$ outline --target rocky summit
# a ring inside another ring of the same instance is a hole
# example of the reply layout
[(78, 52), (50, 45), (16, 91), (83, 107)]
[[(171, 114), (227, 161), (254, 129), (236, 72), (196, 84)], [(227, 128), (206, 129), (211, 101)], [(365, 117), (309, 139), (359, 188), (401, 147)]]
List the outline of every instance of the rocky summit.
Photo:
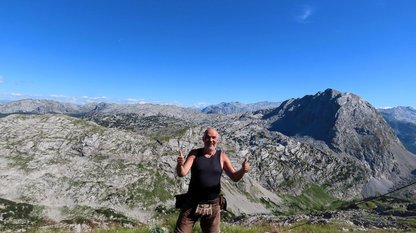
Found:
[(396, 183), (409, 176), (416, 169), (415, 156), (405, 149), (393, 131), (376, 109), (360, 97), (350, 93), (342, 93), (332, 89), (328, 89), (315, 95), (309, 95), (299, 99), (285, 101), (281, 106), (265, 115), (264, 119), (270, 121), (270, 130), (281, 132), (286, 135), (300, 137), (304, 136), (312, 138), (316, 141), (321, 141), (340, 157), (345, 156), (349, 159), (353, 159), (366, 168), (367, 179), (362, 190), (363, 196), (371, 196), (378, 192), (384, 193)]
[[(235, 183), (224, 177), (222, 187), (224, 193), (228, 200), (228, 213), (233, 216), (271, 216), (305, 210), (330, 208), (340, 201), (350, 201), (385, 193), (415, 178), (416, 156), (405, 149), (393, 130), (375, 108), (358, 96), (329, 89), (321, 92), (301, 98), (284, 101), (276, 108), (229, 114), (208, 114), (192, 109), (166, 105), (128, 105), (101, 103), (82, 106), (47, 101), (29, 100), (0, 104), (0, 206), (2, 222), (13, 222), (12, 215), (5, 212), (10, 206), (24, 203), (23, 209), (32, 211), (30, 216), (56, 223), (69, 222), (82, 218), (97, 222), (116, 221), (126, 224), (145, 223), (155, 218), (156, 213), (173, 210), (175, 194), (186, 192), (189, 178), (178, 178), (174, 173), (179, 146), (186, 151), (203, 145), (201, 137), (206, 127), (216, 127), (221, 135), (220, 148), (228, 154), (235, 167), (239, 169), (245, 157), (249, 159), (252, 169), (242, 181)], [(408, 192), (403, 192), (408, 197), (413, 195)]]

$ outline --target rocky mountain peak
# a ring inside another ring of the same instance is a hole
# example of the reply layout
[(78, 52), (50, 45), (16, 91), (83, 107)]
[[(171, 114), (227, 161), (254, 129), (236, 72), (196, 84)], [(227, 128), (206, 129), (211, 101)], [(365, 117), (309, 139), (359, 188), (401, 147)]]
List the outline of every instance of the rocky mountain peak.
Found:
[(331, 99), (336, 97), (342, 95), (343, 93), (339, 91), (334, 89), (329, 88), (327, 89), (326, 90), (322, 92), (319, 92), (315, 95), (318, 96), (324, 96)]
[[(345, 93), (332, 89), (328, 89), (313, 95), (307, 95), (302, 98), (296, 99), (291, 99), (284, 102), (277, 108), (264, 116), (264, 119), (271, 120), (270, 129), (274, 131), (278, 131), (288, 136), (308, 136), (318, 140), (325, 141), (330, 147), (335, 148), (339, 146), (337, 140), (337, 134), (342, 133), (358, 133), (368, 128), (372, 125), (372, 130), (378, 127), (382, 127), (387, 132), (388, 136), (394, 137), (392, 131), (384, 121), (375, 108), (358, 96), (350, 93)], [(346, 129), (352, 126), (352, 130)]]
[(95, 112), (100, 112), (111, 107), (112, 105), (113, 104), (103, 102), (99, 102), (101, 103), (96, 104), (93, 109), (92, 111)]
[[(375, 180), (371, 185), (372, 189), (380, 183), (387, 184), (386, 179), (393, 183), (403, 177), (409, 176), (416, 165), (416, 158), (404, 148), (389, 125), (385, 122), (383, 118), (373, 106), (355, 94), (345, 93), (332, 89), (328, 89), (313, 95), (308, 95), (302, 98), (285, 101), (281, 106), (264, 116), (264, 119), (270, 120), (270, 130), (274, 131), (278, 131), (288, 136), (309, 137), (319, 141), (324, 141), (335, 153), (354, 157), (370, 169), (371, 173)], [(379, 181), (384, 178), (383, 182)]]
[(333, 132), (332, 132), (335, 122), (335, 115), (340, 107), (340, 103), (336, 100), (342, 96), (340, 92), (332, 89), (328, 89), (323, 92), (319, 92), (314, 95), (307, 95), (299, 99), (291, 99), (284, 102), (277, 108), (264, 116), (264, 119), (268, 119), (272, 121), (270, 129), (274, 131), (278, 131), (288, 136), (309, 136), (315, 139), (324, 141), (330, 144)]

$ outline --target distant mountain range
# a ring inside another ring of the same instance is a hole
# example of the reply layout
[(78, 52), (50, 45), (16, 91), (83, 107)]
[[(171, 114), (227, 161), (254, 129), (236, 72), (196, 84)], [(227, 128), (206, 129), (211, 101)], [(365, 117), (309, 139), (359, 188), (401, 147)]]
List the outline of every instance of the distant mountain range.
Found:
[[(180, 179), (173, 174), (179, 143), (186, 150), (202, 146), (201, 136), (206, 127), (216, 127), (221, 135), (220, 147), (227, 153), (238, 170), (245, 155), (249, 157), (252, 170), (242, 181), (236, 184), (225, 178), (222, 185), (223, 191), (229, 200), (229, 211), (234, 215), (247, 214), (251, 215), (304, 210), (317, 198), (321, 198), (323, 192), (328, 199), (313, 208), (323, 208), (335, 199), (346, 200), (367, 197), (386, 192), (416, 177), (416, 155), (407, 150), (399, 139), (411, 150), (414, 119), (414, 109), (402, 109), (398, 111), (377, 110), (368, 102), (356, 95), (328, 89), (318, 93), (278, 103), (263, 102), (256, 104), (224, 103), (199, 111), (194, 109), (168, 105), (142, 104), (127, 105), (103, 103), (88, 104), (82, 106), (46, 100), (23, 100), (0, 104), (0, 187), (0, 198), (8, 201), (29, 203), (43, 209), (35, 214), (45, 215), (50, 221), (59, 222), (80, 219), (113, 219), (117, 216), (123, 220), (145, 222), (153, 218), (157, 211), (173, 209), (173, 194), (185, 192), (190, 178)], [(300, 195), (308, 197), (310, 202), (292, 202)], [(414, 192), (405, 192), (406, 197), (416, 199)], [(114, 213), (111, 218), (103, 213)], [(310, 187), (321, 190), (312, 192)]]
[[(0, 113), (4, 114), (17, 113), (46, 114), (46, 113), (77, 114), (86, 114), (92, 112), (99, 112), (108, 114), (119, 113), (153, 114), (154, 111), (164, 111), (168, 108), (167, 112), (175, 115), (187, 109), (187, 111), (195, 113), (197, 109), (191, 110), (193, 108), (184, 108), (173, 105), (143, 104), (131, 104), (99, 103), (91, 103), (83, 105), (78, 105), (70, 103), (64, 103), (52, 100), (22, 99), (24, 100), (0, 102)], [(264, 101), (260, 102), (247, 104), (239, 102), (219, 103), (221, 104), (207, 106), (201, 110), (202, 113), (209, 114), (230, 114), (237, 113), (252, 112), (264, 109), (270, 109), (278, 107), (282, 102), (272, 102)]]
[(246, 104), (238, 102), (230, 102), (226, 103), (224, 102), (216, 105), (212, 105), (208, 106), (201, 110), (203, 113), (212, 114), (228, 114), (237, 113), (252, 112), (264, 109), (272, 109), (277, 107), (282, 103), (280, 102), (273, 102), (263, 101), (265, 102), (260, 102), (248, 104)]
[(416, 110), (410, 107), (394, 107), (396, 108), (383, 109), (379, 109), (379, 111), (383, 116), (388, 123), (394, 130), (398, 137), (403, 143), (408, 150), (416, 154)]
[(122, 113), (131, 113), (145, 116), (156, 115), (169, 115), (177, 117), (186, 117), (198, 115), (199, 111), (191, 108), (184, 108), (173, 105), (142, 104), (131, 104), (99, 103), (91, 103), (83, 105), (77, 105), (69, 103), (63, 103), (51, 100), (44, 100), (25, 99), (21, 100), (10, 102), (0, 104), (0, 114), (13, 114), (17, 113), (32, 114), (61, 114), (74, 115), (97, 114), (108, 115)]

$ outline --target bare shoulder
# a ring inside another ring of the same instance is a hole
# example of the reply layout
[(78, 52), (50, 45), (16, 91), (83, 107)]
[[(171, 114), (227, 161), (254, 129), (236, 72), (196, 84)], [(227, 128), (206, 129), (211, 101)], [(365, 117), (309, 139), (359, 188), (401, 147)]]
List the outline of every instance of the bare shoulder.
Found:
[(221, 160), (224, 164), (224, 161), (226, 163), (230, 162), (230, 160), (228, 156), (225, 152), (221, 152)]
[(224, 169), (228, 176), (230, 176), (230, 174), (234, 172), (234, 169), (228, 156), (226, 153), (222, 152), (221, 155), (221, 164), (223, 169)]
[(228, 155), (223, 151), (221, 151), (221, 158), (228, 158)]

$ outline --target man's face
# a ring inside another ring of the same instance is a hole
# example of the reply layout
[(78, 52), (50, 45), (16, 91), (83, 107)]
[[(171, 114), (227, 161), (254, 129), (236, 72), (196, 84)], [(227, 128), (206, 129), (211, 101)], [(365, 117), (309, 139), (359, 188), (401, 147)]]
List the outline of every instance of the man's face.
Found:
[(218, 134), (216, 130), (212, 129), (208, 129), (203, 138), (205, 148), (211, 149), (215, 149), (217, 145), (218, 141)]

